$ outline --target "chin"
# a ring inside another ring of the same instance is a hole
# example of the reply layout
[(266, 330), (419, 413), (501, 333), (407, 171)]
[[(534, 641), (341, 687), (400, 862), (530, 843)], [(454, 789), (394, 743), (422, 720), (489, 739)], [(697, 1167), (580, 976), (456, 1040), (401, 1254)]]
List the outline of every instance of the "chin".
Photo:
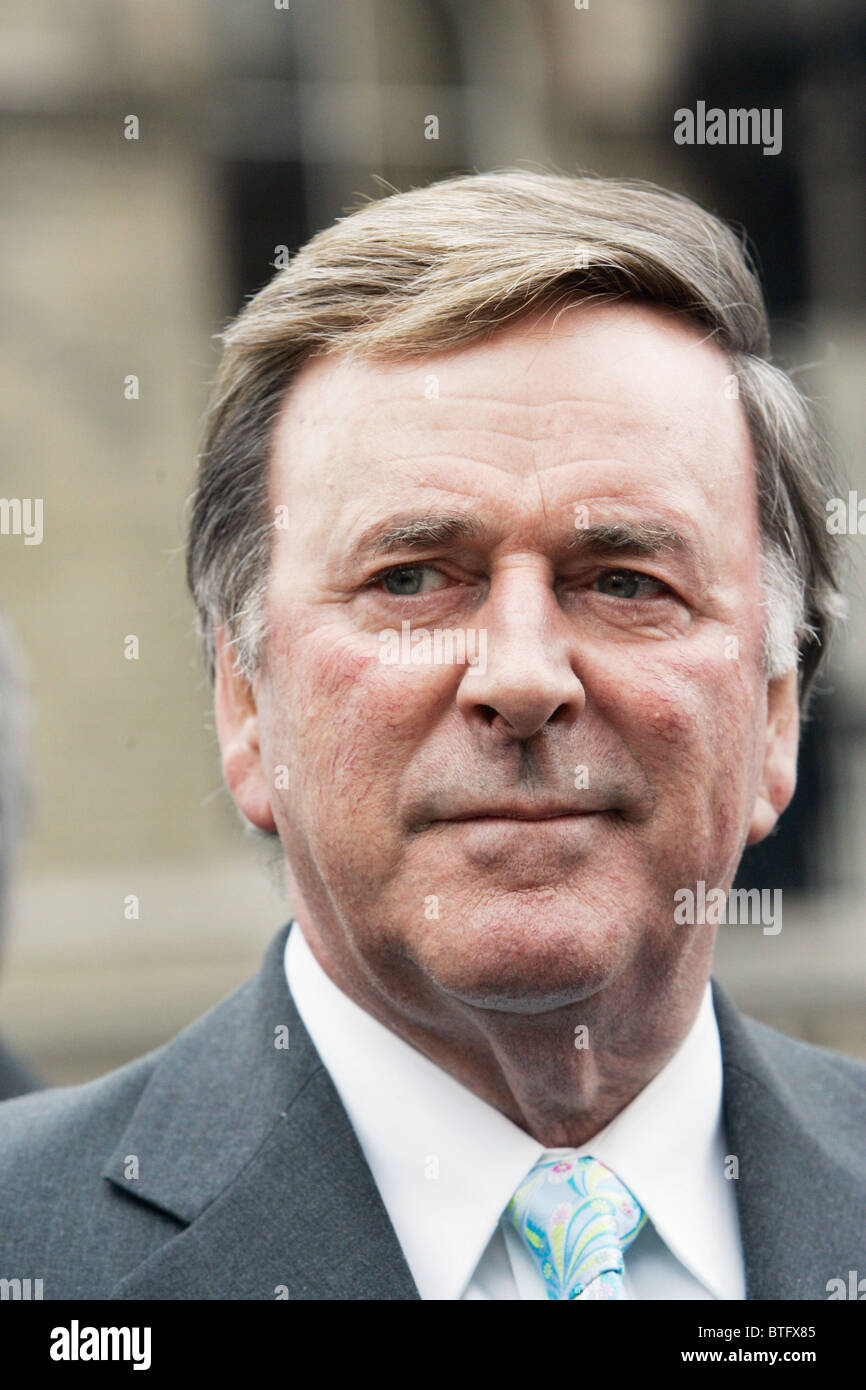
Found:
[(585, 1000), (612, 985), (633, 957), (636, 943), (620, 917), (613, 921), (607, 913), (600, 916), (573, 898), (545, 888), (536, 894), (507, 894), (494, 902), (480, 905), (462, 915), (459, 925), (443, 920), (427, 923), (415, 950), (417, 964), (441, 992), (473, 1007), (525, 1013), (547, 1012)]

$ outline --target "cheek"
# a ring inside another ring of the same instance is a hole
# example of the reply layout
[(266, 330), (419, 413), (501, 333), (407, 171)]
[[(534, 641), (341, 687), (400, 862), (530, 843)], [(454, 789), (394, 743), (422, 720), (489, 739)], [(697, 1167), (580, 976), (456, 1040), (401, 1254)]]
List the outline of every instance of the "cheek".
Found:
[(657, 806), (667, 804), (669, 817), (690, 817), (686, 823), (698, 837), (715, 835), (726, 841), (739, 836), (754, 794), (757, 748), (755, 735), (756, 695), (745, 671), (721, 660), (699, 661), (692, 656), (668, 656), (663, 663), (646, 664), (618, 682), (618, 689), (628, 694), (602, 706), (602, 713), (619, 730), (657, 794)]
[(649, 736), (654, 741), (659, 740), (666, 744), (680, 744), (688, 741), (690, 732), (688, 715), (674, 696), (659, 696), (658, 691), (653, 691), (642, 706)]
[(665, 748), (699, 752), (711, 766), (728, 751), (742, 748), (742, 731), (753, 730), (756, 692), (749, 673), (743, 665), (697, 652), (668, 652), (662, 661), (645, 660), (616, 683), (625, 693), (629, 716), (635, 727), (643, 725), (649, 742), (656, 745), (663, 757)]
[(324, 816), (336, 802), (365, 817), (392, 818), (398, 783), (416, 747), (428, 731), (440, 706), (448, 673), (442, 668), (415, 669), (382, 664), (377, 648), (362, 639), (316, 630), (272, 653), (272, 666), (283, 673), (274, 686), (268, 720), (270, 757), (289, 768), (286, 800), (307, 793), (311, 805)]

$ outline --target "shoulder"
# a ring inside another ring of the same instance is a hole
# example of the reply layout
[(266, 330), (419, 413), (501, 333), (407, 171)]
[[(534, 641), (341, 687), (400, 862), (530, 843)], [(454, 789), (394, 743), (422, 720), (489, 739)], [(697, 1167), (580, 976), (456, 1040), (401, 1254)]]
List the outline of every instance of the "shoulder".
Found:
[(714, 1003), (721, 1041), (726, 1093), (749, 1091), (757, 1103), (762, 1095), (797, 1116), (817, 1134), (833, 1132), (835, 1144), (843, 1146), (850, 1142), (852, 1156), (862, 1161), (866, 1131), (866, 1063), (833, 1050), (795, 1039), (740, 1013), (714, 983)]
[(189, 1081), (190, 1095), (194, 1094), (198, 1072), (224, 1053), (226, 1037), (243, 1026), (256, 977), (251, 978), (161, 1046), (119, 1068), (86, 1083), (42, 1090), (0, 1102), (0, 1186), (6, 1202), (10, 1192), (28, 1202), (35, 1200), (35, 1177), (50, 1184), (60, 1165), (65, 1170), (88, 1169), (97, 1162), (100, 1167), (126, 1127), (156, 1073), (178, 1053), (184, 1058), (180, 1073)]
[(0, 1218), (0, 1268), (5, 1276), (42, 1281), (47, 1298), (78, 1298), (76, 1267), (83, 1258), (90, 1270), (89, 1290), (94, 1297), (106, 1297), (131, 1249), (143, 1258), (177, 1230), (177, 1223), (160, 1213), (139, 1209), (102, 1176), (106, 1150), (116, 1141), (150, 1079), (162, 1049), (101, 1078), (81, 1085), (52, 1089), (7, 1100), (0, 1105), (0, 1191), (3, 1197)]
[(752, 1018), (744, 1017), (743, 1022), (754, 1044), (779, 1072), (794, 1080), (810, 1079), (816, 1082), (853, 1088), (856, 1093), (866, 1095), (866, 1060), (858, 1059), (828, 1048), (793, 1038)]
[(50, 1088), (9, 1099), (0, 1104), (0, 1172), (4, 1176), (3, 1191), (7, 1195), (17, 1179), (32, 1182), (33, 1172), (45, 1164), (49, 1167), (56, 1151), (60, 1150), (68, 1161), (78, 1158), (85, 1161), (94, 1154), (103, 1152), (106, 1141), (132, 1112), (165, 1048), (161, 1048), (95, 1080), (73, 1086)]
[(279, 1117), (293, 1082), (299, 1087), (320, 1062), (304, 1044), (299, 1026), (292, 1027), (293, 1049), (278, 1053), (273, 1042), (273, 1024), (295, 1018), (281, 965), (284, 931), (271, 943), (260, 971), (161, 1047), (91, 1082), (33, 1093), (0, 1103), (0, 1275), (44, 1280), (44, 1298), (109, 1297), (119, 1280), (188, 1224), (191, 1209), (203, 1206), (229, 1181)]

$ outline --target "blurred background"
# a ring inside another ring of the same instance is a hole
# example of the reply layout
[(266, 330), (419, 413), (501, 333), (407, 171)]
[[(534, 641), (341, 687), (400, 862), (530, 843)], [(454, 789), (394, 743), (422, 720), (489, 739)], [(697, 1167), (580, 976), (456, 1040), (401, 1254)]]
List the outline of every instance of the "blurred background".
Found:
[[(771, 306), (776, 357), (818, 401), (832, 426), (846, 486), (866, 497), (866, 273), (864, 269), (866, 10), (849, 0), (587, 0), (294, 0), (83, 0), (0, 0), (0, 377), (3, 393), (0, 493), (45, 500), (42, 544), (0, 535), (0, 603), (29, 666), (33, 819), (12, 879), (0, 975), (0, 1034), (52, 1083), (92, 1077), (162, 1042), (248, 976), (290, 909), (222, 789), (208, 690), (200, 671), (183, 577), (183, 530), (201, 415), (218, 356), (213, 336), (273, 271), (274, 260), (387, 181), (401, 189), (463, 170), (519, 165), (642, 177), (689, 194), (750, 232)], [(739, 883), (784, 890), (783, 931), (774, 937), (748, 926), (721, 927), (717, 975), (742, 1008), (790, 1033), (866, 1057), (866, 650), (864, 536), (849, 536), (851, 614), (803, 741), (799, 791), (776, 836), (743, 862)], [(782, 108), (783, 151), (770, 157), (754, 146), (687, 147), (673, 143), (674, 110), (706, 106)]]

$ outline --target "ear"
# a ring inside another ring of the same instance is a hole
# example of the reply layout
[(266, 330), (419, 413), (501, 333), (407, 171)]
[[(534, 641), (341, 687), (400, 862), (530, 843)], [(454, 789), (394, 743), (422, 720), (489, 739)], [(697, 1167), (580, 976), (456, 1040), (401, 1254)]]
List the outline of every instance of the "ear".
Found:
[(797, 669), (793, 668), (786, 675), (771, 680), (767, 687), (767, 726), (764, 762), (750, 828), (746, 844), (751, 845), (759, 842), (769, 834), (792, 799), (796, 785), (797, 756), (799, 735), (799, 706)]
[(238, 807), (247, 820), (263, 831), (274, 831), (276, 826), (269, 798), (269, 785), (261, 763), (257, 709), (254, 691), (247, 677), (236, 667), (234, 650), (229, 633), (224, 627), (215, 631), (215, 720), (220, 747), (224, 778)]

